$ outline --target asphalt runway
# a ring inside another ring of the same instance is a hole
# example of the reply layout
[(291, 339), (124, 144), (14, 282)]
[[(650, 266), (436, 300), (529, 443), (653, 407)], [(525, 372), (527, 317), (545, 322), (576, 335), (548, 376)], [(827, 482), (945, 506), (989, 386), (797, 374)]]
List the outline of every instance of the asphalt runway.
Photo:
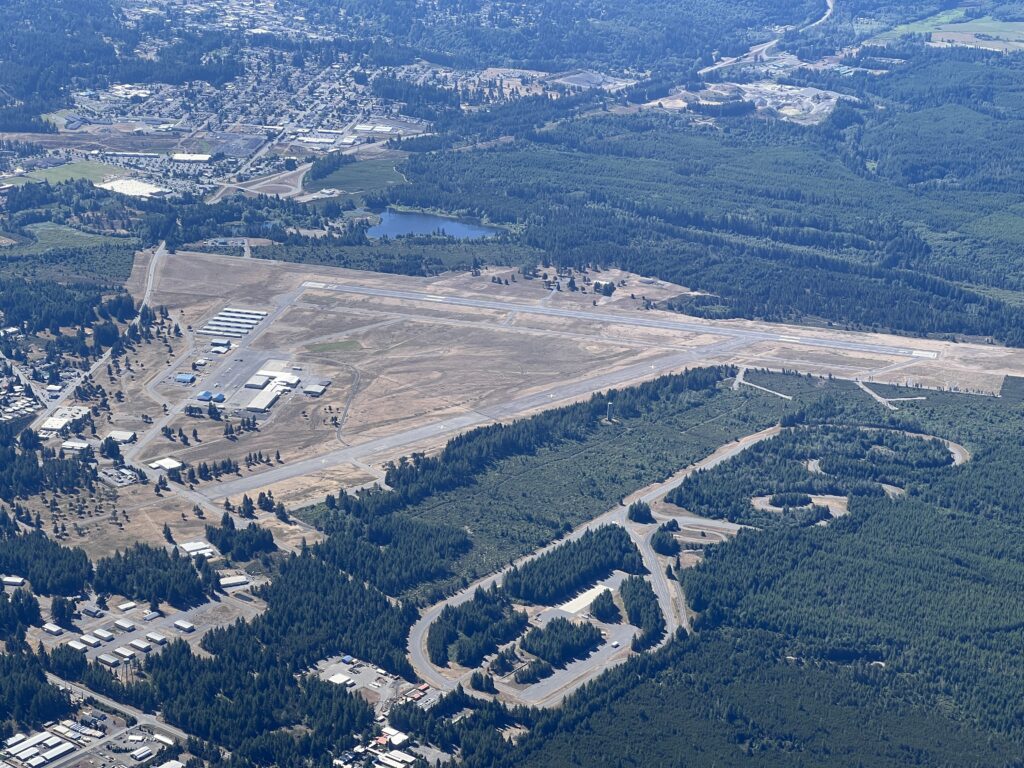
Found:
[(597, 311), (593, 312), (546, 306), (405, 291), (306, 280), (302, 287), (356, 295), (475, 308), (616, 324), (700, 334), (712, 334), (754, 342), (784, 343), (833, 350), (848, 351), (914, 358), (933, 359), (937, 356), (935, 352), (875, 343), (840, 339), (831, 339), (802, 334), (799, 328), (788, 328), (783, 332), (750, 329), (715, 321), (701, 322), (625, 315)]
[(527, 414), (535, 410), (647, 377), (654, 373), (666, 373), (698, 362), (708, 357), (743, 345), (743, 340), (725, 340), (619, 369), (615, 371), (556, 386), (502, 403), (480, 407), (466, 414), (448, 418), (381, 438), (336, 450), (311, 458), (278, 466), (253, 475), (203, 486), (196, 491), (211, 500), (235, 496), (268, 486), (278, 482), (369, 457), (382, 452), (389, 452), (450, 437), (474, 427)]

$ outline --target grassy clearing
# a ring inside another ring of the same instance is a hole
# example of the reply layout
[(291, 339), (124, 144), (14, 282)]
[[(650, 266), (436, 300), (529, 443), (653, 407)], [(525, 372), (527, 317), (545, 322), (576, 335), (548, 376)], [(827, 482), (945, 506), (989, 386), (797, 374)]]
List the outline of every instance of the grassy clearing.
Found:
[(33, 183), (37, 180), (24, 176), (11, 176), (9, 177), (0, 177), (0, 185), (6, 185), (21, 186), (29, 183)]
[(41, 252), (57, 248), (84, 248), (123, 243), (123, 239), (113, 238), (81, 231), (64, 225), (47, 222), (28, 225), (26, 229), (34, 239), (33, 243), (26, 246), (25, 251)]
[(94, 183), (100, 182), (113, 176), (121, 177), (127, 175), (124, 170), (115, 166), (92, 161), (80, 161), (65, 164), (45, 169), (36, 170), (22, 176), (0, 178), (0, 184), (11, 184), (20, 186), (25, 184), (47, 182), (55, 184), (71, 180), (85, 179)]
[(94, 183), (102, 181), (112, 176), (122, 176), (126, 175), (124, 170), (112, 165), (90, 161), (82, 161), (69, 163), (51, 168), (30, 172), (25, 178), (30, 181), (47, 182), (54, 184), (76, 179), (85, 179)]
[(957, 8), (944, 11), (929, 17), (897, 26), (877, 36), (868, 42), (873, 43), (893, 42), (903, 36), (913, 34), (927, 34), (938, 30), (942, 25), (955, 23), (964, 19), (964, 9)]
[(1024, 22), (1016, 21), (1004, 21), (988, 16), (960, 23), (944, 24), (936, 30), (933, 39), (958, 44), (974, 46), (1007, 52), (1021, 49), (1024, 44)]
[(314, 192), (329, 188), (339, 189), (349, 195), (356, 196), (379, 191), (393, 185), (405, 183), (405, 179), (395, 168), (395, 159), (379, 158), (350, 164), (321, 179), (314, 181), (305, 180), (305, 191)]

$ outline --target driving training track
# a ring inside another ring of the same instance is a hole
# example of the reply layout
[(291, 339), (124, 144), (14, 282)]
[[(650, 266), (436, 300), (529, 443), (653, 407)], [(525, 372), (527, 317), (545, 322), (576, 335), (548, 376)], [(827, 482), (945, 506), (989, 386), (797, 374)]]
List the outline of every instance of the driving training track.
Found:
[[(586, 531), (613, 523), (623, 526), (639, 549), (666, 623), (667, 632), (661, 644), (668, 641), (678, 628), (689, 628), (683, 596), (677, 584), (669, 580), (650, 543), (651, 536), (657, 526), (653, 524), (640, 525), (627, 520), (628, 506), (637, 501), (651, 503), (662, 498), (695, 472), (710, 469), (734, 457), (748, 448), (780, 433), (780, 427), (773, 426), (724, 445), (703, 459), (693, 464), (664, 481), (627, 497), (622, 504), (583, 524), (566, 537), (519, 559), (498, 573), (482, 578), (449, 598), (428, 608), (412, 628), (408, 643), (409, 658), (416, 673), (429, 684), (443, 691), (451, 691), (460, 683), (466, 688), (471, 671), (451, 676), (445, 674), (428, 659), (426, 641), (429, 628), (446, 606), (461, 604), (470, 600), (478, 587), (488, 588), (494, 584), (501, 584), (506, 573), (514, 567), (536, 558), (567, 542), (579, 539)], [(550, 706), (558, 703), (569, 693), (599, 672), (625, 661), (630, 653), (625, 646), (612, 660), (596, 655), (590, 656), (590, 663), (568, 681), (558, 674), (522, 691), (498, 683), (501, 692), (520, 703), (538, 706)], [(738, 527), (728, 522), (712, 520), (682, 514), (674, 517), (682, 524), (695, 522), (733, 532)]]

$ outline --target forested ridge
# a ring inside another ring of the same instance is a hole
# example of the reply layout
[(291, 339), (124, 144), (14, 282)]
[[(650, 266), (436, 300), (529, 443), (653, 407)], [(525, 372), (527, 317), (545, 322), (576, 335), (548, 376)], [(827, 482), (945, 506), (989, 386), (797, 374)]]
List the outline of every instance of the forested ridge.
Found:
[(661, 68), (687, 69), (709, 59), (713, 49), (732, 54), (745, 49), (751, 42), (766, 39), (767, 29), (777, 24), (801, 23), (822, 12), (815, 2), (786, 3), (777, 1), (727, 3), (714, 0), (693, 6), (653, 0), (615, 6), (587, 0), (568, 5), (552, 0), (517, 0), (490, 8), (447, 1), (429, 5), (415, 3), (362, 0), (357, 2), (290, 0), (288, 4), (327, 27), (343, 28), (350, 19), (357, 19), (361, 26), (395, 41), (391, 52), (395, 63), (412, 61), (417, 57), (464, 66), (488, 67), (506, 64), (555, 72), (579, 66), (644, 70), (659, 64)]
[(240, 62), (217, 51), (227, 43), (223, 37), (214, 33), (191, 33), (161, 51), (159, 57), (143, 58), (130, 54), (141, 41), (142, 30), (124, 25), (120, 9), (108, 0), (54, 0), (42, 6), (26, 0), (7, 0), (0, 8), (0, 130), (50, 132), (55, 130), (51, 124), (40, 119), (40, 115), (65, 105), (71, 83), (100, 85), (108, 79), (123, 82), (162, 82), (183, 83), (200, 79), (222, 85), (240, 72)]

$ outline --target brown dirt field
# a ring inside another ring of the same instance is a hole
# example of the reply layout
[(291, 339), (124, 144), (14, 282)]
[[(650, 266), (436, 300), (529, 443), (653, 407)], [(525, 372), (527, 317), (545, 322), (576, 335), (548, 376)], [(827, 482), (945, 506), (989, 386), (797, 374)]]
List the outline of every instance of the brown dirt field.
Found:
[[(314, 503), (322, 502), (328, 493), (336, 494), (340, 488), (352, 489), (377, 483), (381, 477), (379, 473), (373, 473), (355, 465), (334, 466), (315, 473), (272, 484), (259, 490), (266, 492), (271, 492), (276, 500), (285, 504), (289, 510)], [(232, 499), (239, 502), (241, 499)]]
[[(281, 454), (284, 464), (458, 416), (471, 415), (516, 398), (636, 365), (707, 346), (692, 364), (732, 362), (752, 367), (786, 368), (881, 382), (995, 391), (1006, 374), (1024, 374), (1024, 352), (993, 346), (949, 343), (884, 335), (784, 327), (746, 321), (706, 323), (707, 333), (642, 327), (622, 322), (643, 313), (641, 295), (658, 300), (687, 291), (682, 285), (658, 284), (614, 270), (590, 275), (595, 279), (625, 280), (627, 284), (593, 308), (594, 294), (550, 293), (539, 280), (492, 284), (492, 275), (512, 276), (508, 268), (417, 278), (186, 252), (167, 255), (156, 281), (152, 305), (166, 305), (185, 338), (140, 345), (127, 369), (111, 381), (102, 370), (95, 379), (112, 393), (123, 393), (101, 435), (111, 428), (130, 428), (146, 438), (137, 460), (173, 455), (191, 463), (229, 457), (243, 464), (246, 453)], [(324, 396), (315, 400), (296, 392), (285, 396), (260, 423), (260, 430), (226, 441), (221, 423), (176, 414), (165, 421), (174, 431), (198, 432), (199, 442), (187, 447), (156, 434), (148, 438), (142, 414), (162, 420), (164, 403), (175, 412), (202, 388), (218, 389), (228, 394), (227, 413), (235, 424), (253, 393), (240, 387), (245, 378), (273, 361), (302, 368), (302, 381), (332, 380)], [(161, 528), (168, 521), (176, 537), (194, 538), (206, 522), (192, 517), (191, 502), (174, 497), (157, 500), (150, 487), (122, 490), (116, 500), (88, 500), (93, 518), (62, 510), (72, 544), (81, 542), (71, 526), (72, 519), (89, 528), (85, 544), (92, 552), (105, 553), (138, 539), (162, 541)], [(595, 319), (550, 316), (301, 288), (306, 280), (567, 308), (595, 313)], [(778, 341), (717, 349), (720, 326), (831, 339), (854, 339), (935, 353), (936, 359), (832, 350)], [(225, 306), (259, 307), (274, 315), (229, 355), (211, 355), (208, 339), (188, 333)], [(273, 486), (274, 494), (291, 506), (319, 497), (341, 485), (358, 486), (373, 479), (365, 466), (328, 467)], [(186, 370), (201, 356), (211, 360), (192, 389), (168, 382), (171, 373)], [(140, 254), (127, 285), (138, 295), (144, 290), (149, 255)], [(683, 538), (699, 543), (719, 539), (724, 533), (692, 529)], [(370, 464), (396, 458), (410, 450), (406, 447), (359, 459)], [(122, 528), (106, 521), (111, 505), (129, 512)], [(442, 432), (436, 440), (425, 436), (416, 448), (433, 449), (448, 439)], [(674, 319), (675, 314), (644, 311), (645, 318)]]

